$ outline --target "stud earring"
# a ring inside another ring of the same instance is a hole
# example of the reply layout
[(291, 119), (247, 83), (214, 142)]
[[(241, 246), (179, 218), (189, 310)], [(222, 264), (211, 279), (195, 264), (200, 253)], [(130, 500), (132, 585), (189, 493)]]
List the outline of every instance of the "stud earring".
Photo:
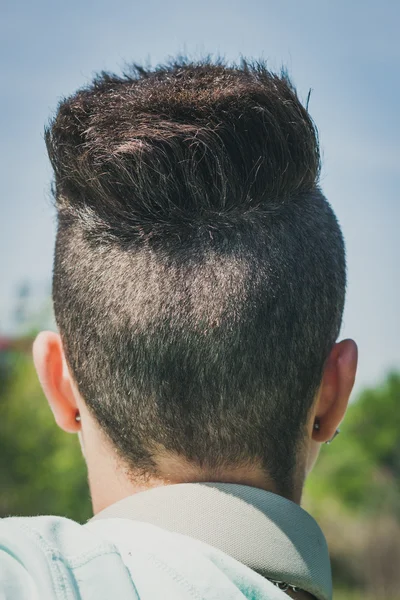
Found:
[(318, 430), (316, 431), (320, 430), (320, 425), (319, 421), (315, 421), (314, 424), (314, 430)]
[(81, 420), (81, 417), (79, 413), (77, 413), (75, 417), (75, 421), (78, 422), (82, 421)]

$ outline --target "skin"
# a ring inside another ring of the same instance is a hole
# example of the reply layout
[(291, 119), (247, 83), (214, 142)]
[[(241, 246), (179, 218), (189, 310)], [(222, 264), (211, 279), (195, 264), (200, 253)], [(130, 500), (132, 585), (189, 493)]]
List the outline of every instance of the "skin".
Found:
[[(161, 477), (144, 479), (133, 474), (118, 456), (89, 411), (75, 384), (68, 367), (63, 350), (61, 339), (57, 333), (46, 331), (40, 333), (35, 341), (33, 349), (34, 360), (39, 379), (57, 424), (63, 430), (70, 433), (78, 433), (82, 449), (87, 465), (90, 490), (94, 514), (116, 502), (135, 493), (154, 487), (185, 482), (215, 481), (245, 484), (277, 493), (274, 483), (258, 464), (240, 466), (217, 473), (205, 473), (180, 457), (167, 455), (161, 451), (157, 463)], [(326, 362), (322, 380), (308, 418), (306, 439), (298, 453), (293, 496), (291, 500), (300, 504), (304, 483), (318, 456), (321, 444), (331, 439), (343, 420), (354, 383), (357, 365), (357, 346), (353, 340), (347, 339), (335, 344)], [(312, 597), (299, 591), (292, 597), (302, 600)], [(81, 420), (75, 421), (79, 413)], [(316, 422), (320, 428), (315, 428)]]

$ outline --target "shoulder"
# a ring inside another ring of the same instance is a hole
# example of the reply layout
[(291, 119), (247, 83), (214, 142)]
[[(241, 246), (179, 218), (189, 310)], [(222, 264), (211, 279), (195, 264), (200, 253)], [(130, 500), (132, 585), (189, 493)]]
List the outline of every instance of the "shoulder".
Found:
[(112, 543), (103, 540), (78, 523), (67, 518), (52, 516), (40, 516), (38, 517), (13, 517), (0, 520), (0, 546), (4, 551), (13, 552), (16, 556), (20, 556), (29, 562), (31, 553), (42, 555), (54, 562), (60, 559), (67, 560), (69, 556), (75, 563), (77, 556), (84, 560), (93, 555), (103, 552), (118, 552)]
[(82, 525), (63, 517), (41, 517), (0, 519), (0, 597), (9, 600), (29, 600), (34, 597), (58, 600), (84, 600), (95, 597), (99, 600), (108, 600), (114, 597), (131, 600), (161, 597), (178, 599), (201, 598), (205, 600), (217, 597), (226, 600), (236, 600), (240, 598), (255, 598), (274, 600), (285, 598), (284, 594), (262, 577), (234, 559), (214, 548), (192, 538), (170, 532), (150, 524), (119, 519), (107, 519)]
[[(75, 593), (67, 598), (77, 598), (85, 597), (81, 588), (85, 588), (85, 581), (90, 580), (94, 572), (100, 573), (105, 562), (117, 572), (121, 569), (121, 560), (117, 548), (111, 543), (103, 539), (76, 522), (62, 517), (44, 516), (24, 518), (20, 517), (0, 519), (0, 597), (15, 599), (36, 597), (57, 599), (64, 598), (75, 588)], [(136, 598), (131, 593), (127, 598)], [(101, 575), (97, 580), (102, 581)]]

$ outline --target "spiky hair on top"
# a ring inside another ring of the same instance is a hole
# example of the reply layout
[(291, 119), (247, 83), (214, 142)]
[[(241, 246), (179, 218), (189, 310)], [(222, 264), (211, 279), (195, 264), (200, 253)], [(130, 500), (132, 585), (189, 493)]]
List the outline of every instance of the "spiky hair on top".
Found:
[(120, 237), (122, 228), (129, 239), (137, 229), (178, 228), (199, 221), (215, 224), (238, 214), (269, 211), (294, 195), (314, 189), (318, 179), (320, 162), (317, 132), (307, 110), (302, 106), (286, 73), (274, 74), (263, 64), (243, 61), (241, 66), (228, 67), (222, 63), (174, 63), (149, 70), (136, 66), (123, 76), (104, 73), (95, 78), (93, 83), (62, 103), (56, 118), (46, 133), (47, 146), (56, 177), (56, 194), (60, 210), (94, 211), (112, 233), (114, 223)]

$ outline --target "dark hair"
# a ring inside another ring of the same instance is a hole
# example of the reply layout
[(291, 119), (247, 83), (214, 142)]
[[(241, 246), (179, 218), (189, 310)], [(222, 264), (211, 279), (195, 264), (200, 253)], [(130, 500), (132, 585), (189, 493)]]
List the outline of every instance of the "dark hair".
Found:
[(134, 471), (157, 475), (157, 457), (163, 453), (175, 453), (211, 473), (227, 467), (257, 461), (270, 473), (281, 493), (290, 493), (297, 448), (305, 433), (305, 423), (322, 376), (325, 361), (339, 333), (345, 294), (345, 261), (343, 239), (333, 212), (318, 187), (320, 161), (316, 128), (285, 73), (271, 74), (264, 64), (243, 62), (240, 66), (207, 61), (194, 64), (181, 60), (149, 71), (136, 66), (125, 76), (102, 73), (91, 84), (62, 102), (45, 136), (54, 173), (58, 223), (53, 282), (54, 308), (68, 362), (82, 396), (111, 441)]

